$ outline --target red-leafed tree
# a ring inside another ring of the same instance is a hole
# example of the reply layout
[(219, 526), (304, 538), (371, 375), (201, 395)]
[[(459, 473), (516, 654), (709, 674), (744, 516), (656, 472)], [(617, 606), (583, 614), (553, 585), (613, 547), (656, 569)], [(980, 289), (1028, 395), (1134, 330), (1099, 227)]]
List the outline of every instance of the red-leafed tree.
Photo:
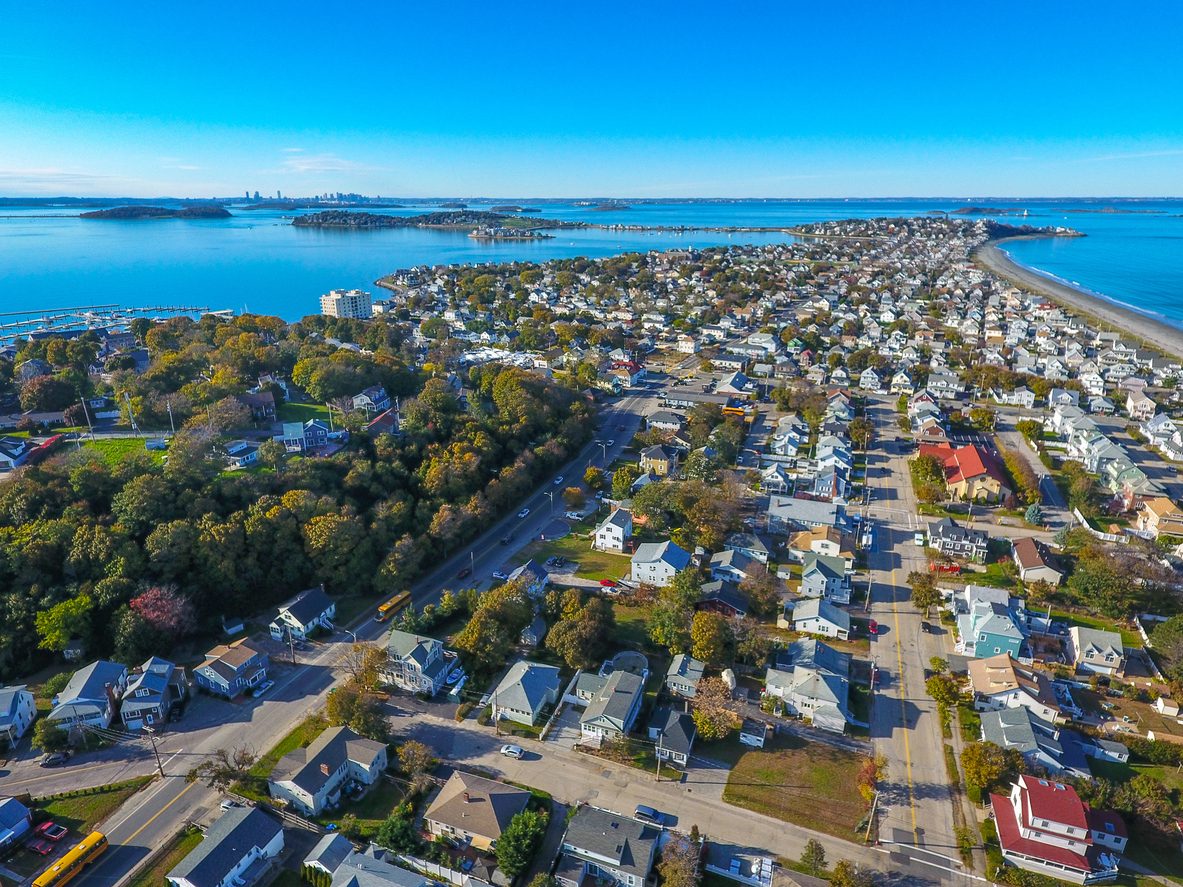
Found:
[(154, 586), (130, 601), (130, 607), (155, 628), (174, 637), (184, 636), (192, 632), (195, 626), (194, 606), (173, 587)]

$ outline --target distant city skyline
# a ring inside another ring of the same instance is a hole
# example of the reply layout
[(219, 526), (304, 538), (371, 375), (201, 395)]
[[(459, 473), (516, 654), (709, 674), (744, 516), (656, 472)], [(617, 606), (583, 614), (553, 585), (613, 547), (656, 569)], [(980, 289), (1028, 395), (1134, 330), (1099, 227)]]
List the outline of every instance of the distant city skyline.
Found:
[(1102, 3), (1006, 4), (989, 9), (923, 2), (900, 7), (858, 2), (835, 7), (758, 3), (738, 9), (705, 3), (592, 4), (572, 9), (530, 2), (502, 8), (473, 4), (347, 4), (330, 15), (311, 3), (233, 5), (215, 2), (201, 7), (98, 8), (80, 3), (6, 10), (6, 43), (0, 55), (0, 196), (225, 197), (246, 194), (305, 196), (338, 191), (409, 198), (448, 195), (817, 198), (959, 195), (1183, 196), (1183, 78), (1173, 42), (1183, 28), (1183, 6), (1147, 3), (1118, 16)]

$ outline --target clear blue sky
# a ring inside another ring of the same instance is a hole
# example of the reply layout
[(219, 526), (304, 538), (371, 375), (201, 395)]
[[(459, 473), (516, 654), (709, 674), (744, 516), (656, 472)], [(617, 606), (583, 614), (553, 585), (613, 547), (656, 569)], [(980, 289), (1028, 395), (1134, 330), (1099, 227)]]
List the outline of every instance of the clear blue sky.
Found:
[(533, 3), (529, 2), (203, 3), (6, 4), (0, 48), (0, 194), (233, 196), (246, 190), (304, 195), (331, 190), (407, 196), (968, 196), (1183, 195), (1183, 67), (1178, 63), (1183, 3), (1038, 3), (732, 2)]

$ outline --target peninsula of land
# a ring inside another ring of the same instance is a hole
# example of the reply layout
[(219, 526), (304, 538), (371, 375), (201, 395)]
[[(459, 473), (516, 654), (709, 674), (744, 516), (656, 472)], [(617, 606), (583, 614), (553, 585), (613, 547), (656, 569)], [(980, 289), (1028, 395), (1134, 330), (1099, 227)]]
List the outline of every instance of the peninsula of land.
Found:
[(297, 217), (291, 223), (295, 227), (372, 229), (383, 228), (429, 228), (452, 229), (493, 228), (518, 229), (535, 229), (576, 228), (589, 227), (585, 223), (539, 218), (526, 219), (507, 214), (469, 210), (430, 213), (412, 216), (394, 216), (379, 214), (330, 210)]
[(155, 206), (123, 206), (110, 209), (80, 213), (79, 218), (88, 219), (115, 220), (194, 219), (220, 219), (231, 218), (232, 214), (220, 206), (204, 205), (180, 208), (170, 208)]

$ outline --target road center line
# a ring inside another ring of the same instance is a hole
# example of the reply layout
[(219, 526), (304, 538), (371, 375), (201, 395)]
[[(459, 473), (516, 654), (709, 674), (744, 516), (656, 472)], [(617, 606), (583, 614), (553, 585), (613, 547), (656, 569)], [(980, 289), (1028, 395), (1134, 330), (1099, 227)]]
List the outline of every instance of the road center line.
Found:
[[(902, 637), (900, 632), (899, 621), (898, 601), (897, 596), (893, 593), (892, 606), (895, 626), (901, 709), (905, 750), (913, 838), (916, 842), (916, 820), (915, 799), (910, 752), (909, 731), (907, 720), (906, 697), (903, 675), (902, 644)], [(892, 569), (892, 580), (893, 590), (898, 592), (899, 587), (896, 578), (897, 569)]]

